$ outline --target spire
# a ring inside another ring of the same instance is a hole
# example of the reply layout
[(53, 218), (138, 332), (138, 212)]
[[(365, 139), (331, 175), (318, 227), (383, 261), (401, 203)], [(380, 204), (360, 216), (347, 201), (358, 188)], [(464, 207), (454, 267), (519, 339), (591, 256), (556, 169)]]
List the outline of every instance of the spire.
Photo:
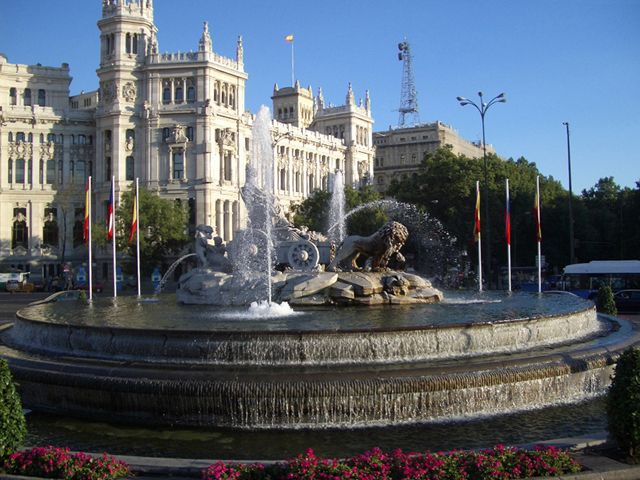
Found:
[(237, 39), (236, 58), (236, 60), (239, 66), (243, 65), (244, 52), (243, 47), (243, 39), (241, 35), (239, 35)]
[(348, 90), (346, 98), (346, 104), (349, 105), (354, 105), (355, 103), (353, 91), (351, 82), (349, 82), (348, 86)]
[(279, 87), (277, 83), (274, 84), (273, 92), (274, 96), (279, 90)]
[(324, 100), (322, 88), (321, 87), (318, 89), (317, 102), (317, 106), (318, 110), (323, 110), (324, 108)]
[(300, 84), (299, 80), (296, 80), (294, 85), (294, 89), (297, 91), (301, 90), (300, 89)]
[(366, 90), (365, 99), (365, 108), (367, 112), (370, 112), (371, 108), (371, 101), (370, 97), (369, 90)]
[(209, 33), (208, 23), (206, 20), (203, 24), (203, 32), (199, 42), (199, 51), (207, 52), (211, 52), (213, 50), (211, 37)]

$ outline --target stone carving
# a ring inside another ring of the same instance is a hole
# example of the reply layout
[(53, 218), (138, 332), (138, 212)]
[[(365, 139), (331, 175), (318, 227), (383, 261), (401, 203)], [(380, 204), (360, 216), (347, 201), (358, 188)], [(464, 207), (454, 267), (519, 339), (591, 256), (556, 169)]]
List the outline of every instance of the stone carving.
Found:
[(127, 82), (122, 88), (122, 95), (125, 100), (126, 101), (131, 103), (135, 101), (136, 95), (136, 88), (135, 84), (131, 82)]
[(171, 130), (171, 134), (166, 138), (166, 143), (175, 144), (184, 144), (188, 142), (188, 138), (186, 135), (186, 126), (177, 124), (173, 126)]
[(117, 93), (116, 90), (116, 85), (114, 81), (106, 81), (102, 83), (100, 90), (100, 97), (102, 101), (106, 104), (111, 104), (116, 98)]
[(334, 271), (337, 269), (341, 262), (349, 259), (352, 272), (353, 271), (362, 269), (357, 265), (357, 259), (362, 255), (371, 257), (371, 270), (378, 271), (388, 268), (390, 262), (399, 252), (405, 243), (408, 237), (408, 231), (406, 227), (398, 222), (390, 221), (372, 235), (365, 237), (355, 235), (346, 237), (339, 248), (333, 261), (329, 264), (328, 269)]
[(195, 251), (198, 262), (198, 268), (221, 272), (230, 273), (232, 269), (231, 263), (226, 256), (226, 247), (221, 237), (217, 236), (214, 239), (214, 246), (209, 243), (213, 236), (213, 228), (208, 225), (201, 224), (196, 227), (195, 244)]

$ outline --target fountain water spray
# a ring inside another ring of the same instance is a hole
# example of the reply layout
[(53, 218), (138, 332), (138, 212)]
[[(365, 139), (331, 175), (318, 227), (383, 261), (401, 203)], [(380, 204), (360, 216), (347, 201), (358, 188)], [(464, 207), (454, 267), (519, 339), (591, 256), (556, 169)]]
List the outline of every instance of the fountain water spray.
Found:
[(345, 206), (344, 183), (343, 174), (341, 170), (336, 170), (333, 179), (332, 193), (329, 214), (329, 225), (330, 229), (328, 233), (329, 238), (337, 245), (341, 243), (346, 234)]

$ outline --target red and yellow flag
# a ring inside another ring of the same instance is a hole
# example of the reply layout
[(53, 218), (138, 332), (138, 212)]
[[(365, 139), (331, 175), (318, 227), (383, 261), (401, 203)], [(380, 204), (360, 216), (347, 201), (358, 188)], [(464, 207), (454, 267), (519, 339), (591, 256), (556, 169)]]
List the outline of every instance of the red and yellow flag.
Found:
[(476, 203), (474, 215), (474, 241), (476, 242), (480, 239), (481, 231), (480, 208), (480, 193), (479, 184), (477, 184), (477, 188)]
[(86, 244), (89, 240), (89, 233), (90, 211), (90, 176), (87, 180), (85, 194), (85, 209), (84, 214), (83, 235), (83, 239)]
[(133, 206), (132, 217), (131, 230), (130, 235), (129, 242), (132, 242), (138, 227), (137, 210), (137, 191), (136, 194), (133, 198)]
[(290, 43), (294, 41), (294, 35), (292, 34), (290, 34), (285, 36), (285, 41), (288, 43)]

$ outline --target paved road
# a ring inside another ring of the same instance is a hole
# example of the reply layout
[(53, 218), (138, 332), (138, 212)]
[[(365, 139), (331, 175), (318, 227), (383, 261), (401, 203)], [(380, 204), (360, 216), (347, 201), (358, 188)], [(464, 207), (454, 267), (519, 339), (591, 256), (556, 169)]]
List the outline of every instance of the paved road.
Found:
[(14, 293), (0, 292), (0, 324), (12, 322), (15, 317), (15, 312), (21, 308), (28, 305), (31, 302), (44, 298), (50, 294), (48, 293)]

